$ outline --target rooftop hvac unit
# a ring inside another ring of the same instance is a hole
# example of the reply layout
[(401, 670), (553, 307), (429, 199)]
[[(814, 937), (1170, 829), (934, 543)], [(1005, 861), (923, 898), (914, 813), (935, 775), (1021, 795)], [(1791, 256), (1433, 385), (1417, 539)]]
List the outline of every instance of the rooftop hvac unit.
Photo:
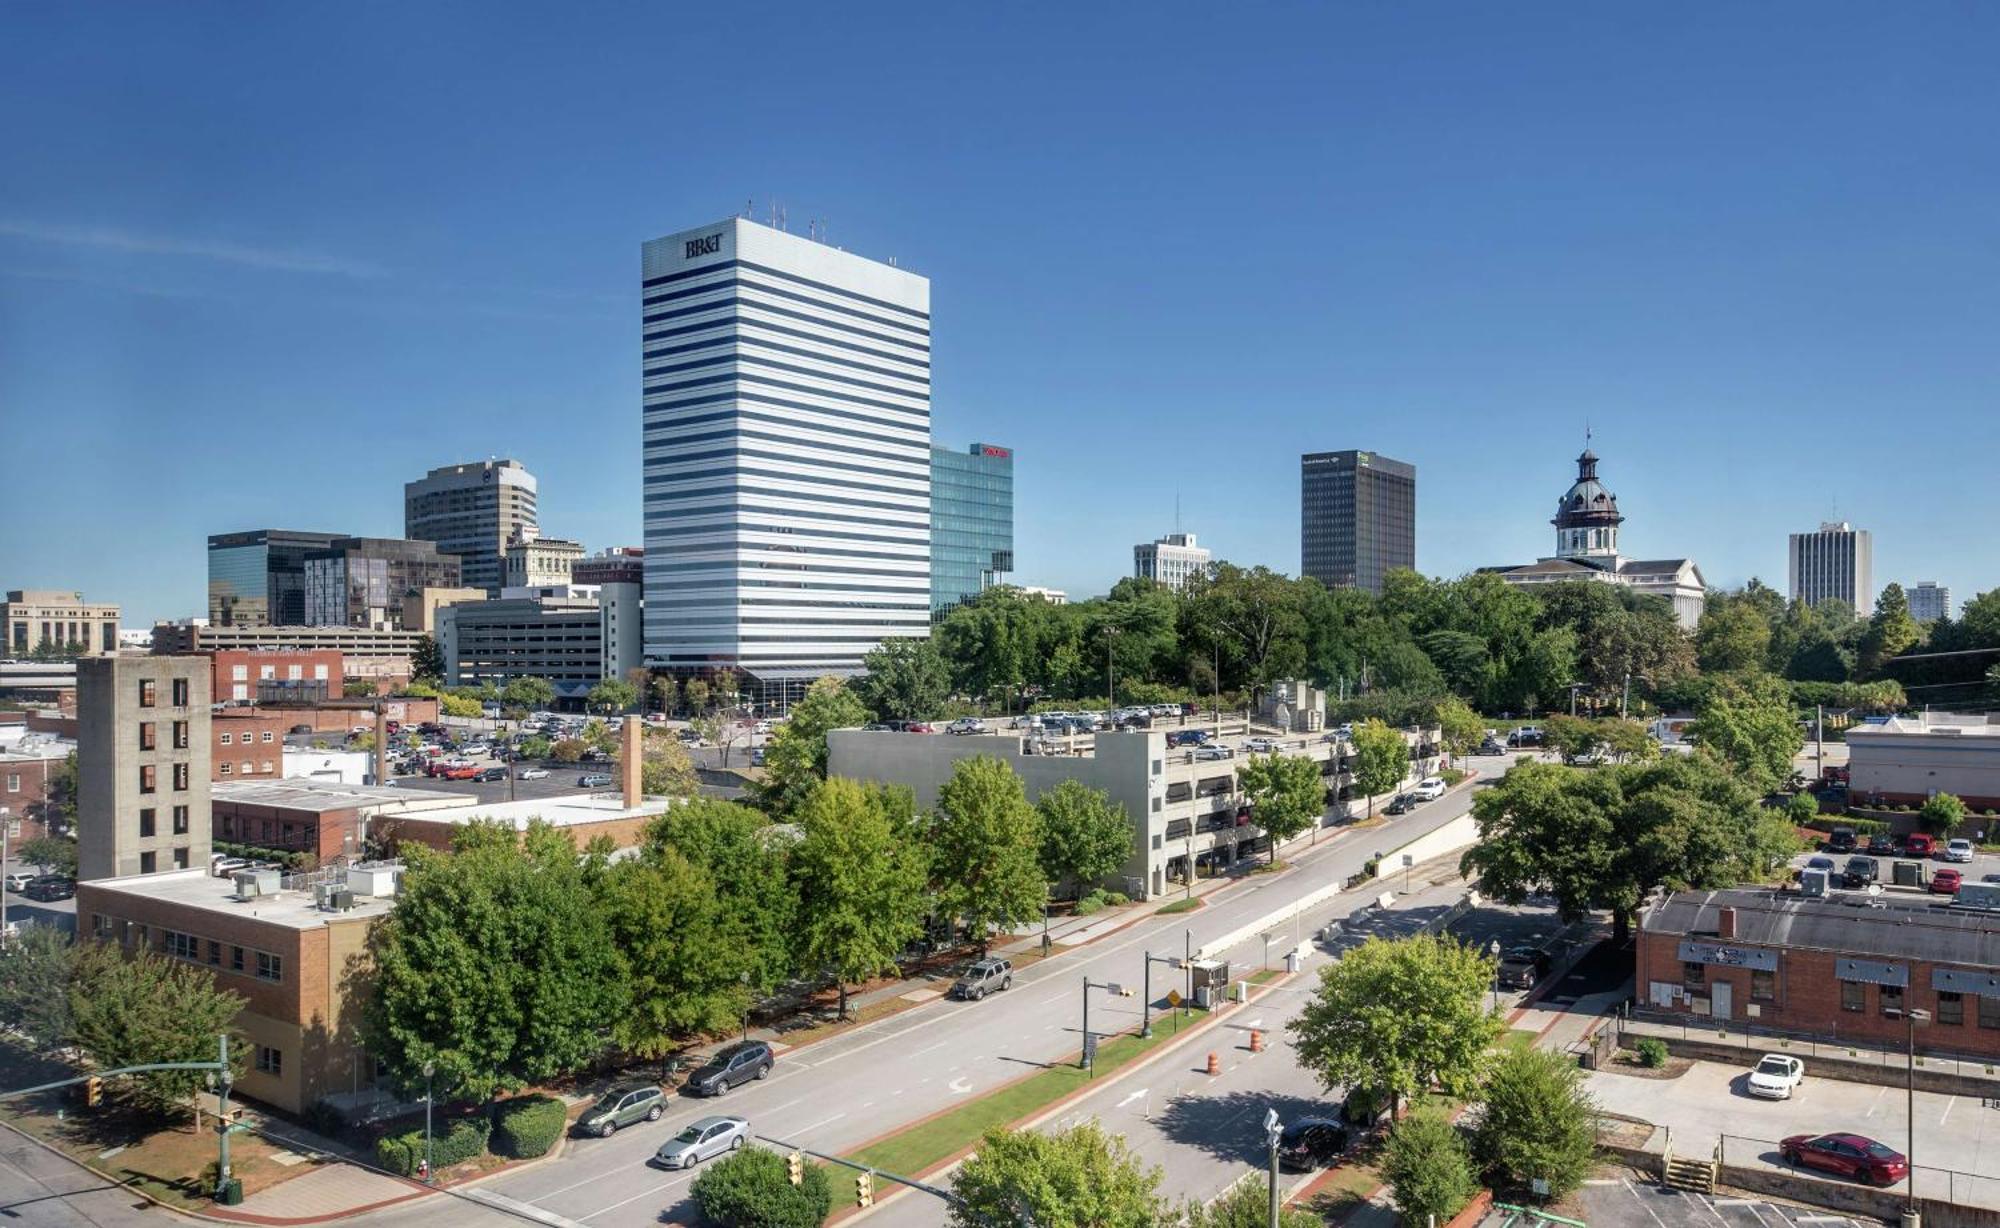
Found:
[(1829, 872), (1823, 869), (1808, 868), (1802, 871), (1800, 877), (1800, 892), (1804, 898), (1826, 898), (1829, 893)]
[(374, 897), (395, 897), (402, 867), (400, 863), (391, 862), (362, 866), (351, 866), (346, 869), (344, 877), (344, 887), (350, 894)]
[(244, 870), (236, 873), (233, 878), (236, 888), (236, 899), (247, 900), (279, 894), (283, 877), (278, 870)]

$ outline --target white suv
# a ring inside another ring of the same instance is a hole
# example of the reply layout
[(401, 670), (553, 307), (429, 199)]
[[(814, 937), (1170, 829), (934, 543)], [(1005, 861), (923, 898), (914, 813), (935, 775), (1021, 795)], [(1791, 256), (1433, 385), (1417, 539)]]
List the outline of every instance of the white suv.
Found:
[(1447, 784), (1442, 778), (1433, 776), (1424, 778), (1412, 789), (1412, 793), (1421, 800), (1428, 801), (1442, 797), (1447, 790)]
[(1974, 859), (1975, 847), (1969, 839), (1956, 838), (1949, 841), (1945, 846), (1942, 853), (1942, 859), (1947, 862), (1958, 863), (1969, 863)]

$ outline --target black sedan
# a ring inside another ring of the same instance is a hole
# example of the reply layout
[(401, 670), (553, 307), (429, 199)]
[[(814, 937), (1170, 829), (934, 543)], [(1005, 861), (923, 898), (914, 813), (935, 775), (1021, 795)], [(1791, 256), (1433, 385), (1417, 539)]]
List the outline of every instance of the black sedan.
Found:
[(75, 880), (61, 875), (45, 875), (30, 880), (21, 893), (29, 899), (41, 902), (50, 902), (73, 898), (76, 893)]
[(1312, 1170), (1330, 1165), (1345, 1152), (1349, 1138), (1347, 1129), (1335, 1120), (1323, 1118), (1306, 1118), (1286, 1125), (1280, 1137), (1277, 1153), (1281, 1167), (1297, 1171)]

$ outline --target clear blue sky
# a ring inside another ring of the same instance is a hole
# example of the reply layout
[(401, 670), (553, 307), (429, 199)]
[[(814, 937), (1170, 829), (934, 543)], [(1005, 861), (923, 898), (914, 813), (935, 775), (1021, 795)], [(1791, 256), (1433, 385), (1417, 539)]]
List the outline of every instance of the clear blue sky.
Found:
[(848, 6), (11, 5), (0, 18), (0, 421), (9, 526), (0, 537), (0, 587), (74, 587), (125, 604), (128, 626), (201, 609), (207, 533), (268, 525), (399, 534), (401, 483), (432, 465), (493, 454), (517, 456), (540, 477), (544, 530), (599, 546), (639, 539), (637, 266), (640, 241), (779, 198), (797, 231), (826, 218), (834, 242), (933, 279), (936, 439), (1018, 448), (1017, 579), (1094, 593), (1131, 568), (1130, 545), (1182, 524), (1230, 559), (1298, 568), (1297, 454), (1370, 447), (1420, 467), (1419, 565), (1436, 575), (1538, 557), (1588, 422), (1625, 515), (1628, 553), (1694, 556), (1713, 584), (1783, 578), (1785, 536), (1835, 513), (1875, 531), (1878, 580), (1939, 578), (1964, 596), (2000, 582), (1992, 484), (2000, 339), (2000, 9), (1983, 5), (1531, 5), (1400, 5)]

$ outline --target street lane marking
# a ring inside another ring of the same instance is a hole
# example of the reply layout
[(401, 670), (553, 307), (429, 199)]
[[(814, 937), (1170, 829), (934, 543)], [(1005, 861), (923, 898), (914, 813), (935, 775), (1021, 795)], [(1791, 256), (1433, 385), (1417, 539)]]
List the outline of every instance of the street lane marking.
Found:
[(1642, 1208), (1659, 1228), (1666, 1228), (1665, 1224), (1657, 1214), (1653, 1212), (1646, 1199), (1642, 1198), (1630, 1180), (1624, 1180), (1624, 1184), (1635, 1203)]
[(846, 1113), (842, 1112), (807, 1126), (801, 1127), (789, 1132), (794, 1139), (798, 1139), (814, 1130), (847, 1117)]
[(952, 1080), (948, 1085), (948, 1090), (954, 1094), (966, 1094), (972, 1090), (970, 1079), (966, 1077), (960, 1077)]
[(1121, 1109), (1125, 1107), (1147, 1095), (1149, 1089), (1140, 1088), (1127, 1095), (1115, 1106)]
[(914, 1052), (907, 1057), (911, 1058), (916, 1058), (945, 1047), (951, 1043), (950, 1041), (942, 1041)]
[[(681, 1170), (677, 1176), (659, 1185), (592, 1212), (584, 1218), (585, 1222), (641, 1199), (659, 1195), (674, 1187), (692, 1180), (695, 1173), (691, 1170)], [(546, 1223), (569, 1225), (577, 1221), (556, 1219), (542, 1221)]]
[(572, 1228), (582, 1222), (546, 1211), (537, 1206), (474, 1186), (462, 1190), (462, 1196), (505, 1213), (522, 1217), (556, 1228)]
[(1943, 1112), (1940, 1117), (1939, 1122), (1940, 1127), (1944, 1124), (1956, 1102), (1957, 1097), (1955, 1096), (1948, 1096), (1947, 1103)]

